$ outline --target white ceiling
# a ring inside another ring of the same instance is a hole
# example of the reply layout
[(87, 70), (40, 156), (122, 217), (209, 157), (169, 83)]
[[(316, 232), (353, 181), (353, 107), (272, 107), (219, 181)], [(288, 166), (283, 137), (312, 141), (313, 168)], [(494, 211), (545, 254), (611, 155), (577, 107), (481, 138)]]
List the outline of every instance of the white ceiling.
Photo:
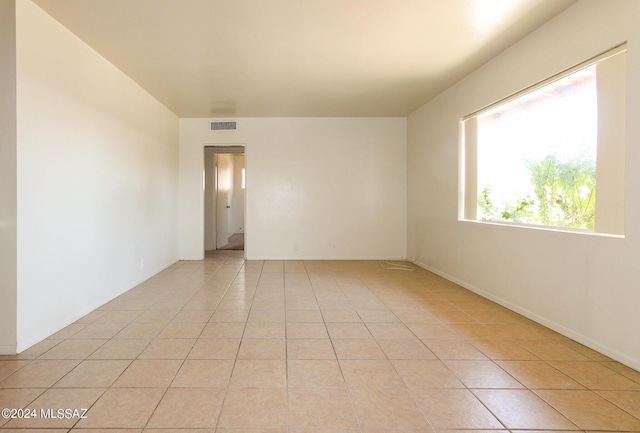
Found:
[(571, 5), (576, 0), (33, 0), (42, 8), (100, 53), (180, 117), (369, 116), (406, 116), (431, 98)]

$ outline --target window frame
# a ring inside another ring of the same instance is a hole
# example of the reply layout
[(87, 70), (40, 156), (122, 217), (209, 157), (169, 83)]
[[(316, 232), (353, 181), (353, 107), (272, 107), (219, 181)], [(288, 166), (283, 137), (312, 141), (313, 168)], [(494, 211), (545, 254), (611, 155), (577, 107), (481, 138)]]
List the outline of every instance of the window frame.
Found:
[[(483, 107), (461, 118), (459, 122), (459, 177), (458, 220), (467, 222), (531, 228), (546, 230), (624, 237), (624, 167), (626, 107), (626, 56), (620, 56), (615, 71), (602, 74), (598, 70), (598, 146), (596, 164), (596, 221), (594, 230), (557, 226), (552, 226), (496, 220), (480, 220), (477, 215), (478, 199), (478, 187), (477, 183), (478, 167), (477, 129), (478, 117), (495, 108), (508, 103), (586, 68), (601, 64), (606, 60), (627, 52), (627, 43), (624, 42), (604, 52)], [(604, 80), (608, 93), (601, 104), (601, 80)], [(608, 119), (601, 121), (601, 114)], [(609, 122), (602, 128), (604, 122)]]

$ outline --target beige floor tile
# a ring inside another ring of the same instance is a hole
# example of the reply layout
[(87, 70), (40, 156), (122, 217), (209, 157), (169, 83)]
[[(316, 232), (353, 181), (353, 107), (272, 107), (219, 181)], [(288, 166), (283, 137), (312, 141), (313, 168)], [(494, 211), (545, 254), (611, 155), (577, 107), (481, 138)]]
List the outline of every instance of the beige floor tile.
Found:
[(205, 325), (203, 322), (174, 322), (169, 323), (160, 333), (158, 337), (160, 339), (194, 339), (199, 337)]
[(373, 310), (365, 309), (357, 309), (357, 312), (363, 322), (370, 324), (375, 323), (396, 323), (400, 322), (400, 319), (383, 305), (380, 306), (384, 309), (377, 309)]
[(245, 323), (219, 323), (216, 322), (212, 323), (207, 323), (202, 332), (199, 338), (206, 338), (231, 339), (236, 338), (240, 339), (243, 335), (245, 327)]
[(404, 382), (396, 372), (393, 365), (387, 360), (340, 360), (340, 366), (346, 382), (349, 387), (354, 388), (405, 388)]
[(201, 389), (170, 388), (163, 397), (153, 414), (147, 425), (147, 429), (160, 428), (184, 429), (191, 428), (214, 428), (217, 422), (224, 396), (224, 389)]
[(286, 348), (285, 339), (256, 339), (244, 338), (241, 343), (238, 355), (238, 359), (286, 359)]
[(311, 310), (319, 312), (319, 306), (310, 283), (308, 285), (292, 288), (294, 287), (287, 287), (285, 291), (285, 308), (287, 313), (300, 310), (309, 311)]
[(336, 355), (334, 351), (332, 343), (329, 339), (287, 339), (287, 359), (306, 360), (336, 359)]
[(502, 339), (506, 337), (504, 337), (497, 334), (486, 325), (478, 323), (470, 323), (446, 322), (450, 327), (458, 333), (464, 338), (471, 340), (484, 339)]
[(540, 340), (518, 340), (518, 344), (541, 359), (549, 361), (589, 361), (589, 358), (567, 347), (558, 341)]
[(106, 388), (112, 385), (116, 379), (120, 376), (131, 363), (129, 360), (85, 360), (54, 385), (57, 388)]
[(497, 365), (491, 361), (448, 360), (443, 363), (469, 388), (501, 388), (505, 389), (514, 388), (523, 388), (523, 385)]
[(484, 335), (478, 336), (478, 338), (487, 338), (515, 340), (526, 340), (524, 339), (533, 340), (548, 340), (545, 335), (542, 334), (539, 329), (520, 323), (514, 322), (512, 323), (492, 323), (483, 325), (486, 331)]
[(240, 339), (208, 339), (200, 338), (195, 343), (191, 351), (188, 356), (188, 359), (235, 359), (237, 355), (240, 343)]
[(252, 299), (244, 299), (223, 299), (217, 307), (217, 310), (234, 310), (251, 311)]
[(245, 388), (229, 389), (223, 405), (218, 424), (218, 428), (242, 428), (246, 429), (263, 428), (286, 428), (288, 423), (288, 414), (287, 391), (283, 389)]
[[(321, 313), (317, 306), (315, 299), (313, 302), (316, 304), (316, 309), (305, 308), (301, 308), (303, 305), (293, 304), (291, 309), (289, 308), (290, 304), (287, 302), (286, 318), (286, 322), (291, 323), (323, 323), (324, 321)], [(296, 307), (301, 307), (299, 308), (294, 308)]]
[(305, 338), (329, 338), (329, 336), (325, 323), (301, 322), (292, 322), (286, 324), (286, 336), (288, 339)]
[(386, 358), (382, 350), (374, 339), (348, 339), (333, 339), (332, 342), (338, 359), (384, 359)]
[(128, 325), (113, 338), (118, 339), (155, 339), (166, 325), (168, 322), (145, 322), (143, 323), (132, 323)]
[[(14, 409), (22, 409), (35, 407), (30, 404), (46, 390), (45, 388), (25, 388), (23, 389), (0, 389), (0, 410), (5, 408)], [(10, 421), (10, 418), (0, 417), (0, 426)]]
[(285, 323), (247, 323), (244, 333), (244, 338), (279, 338), (283, 339), (286, 335), (285, 330)]
[(129, 299), (123, 298), (118, 298), (100, 308), (110, 311), (117, 310), (128, 310), (132, 311), (137, 310), (143, 310), (153, 308), (157, 303), (150, 299)]
[(250, 323), (285, 323), (286, 314), (284, 308), (275, 310), (273, 309), (257, 309), (253, 308), (249, 314), (248, 321)]
[(94, 352), (88, 359), (105, 359), (103, 360), (113, 359), (132, 360), (138, 357), (151, 341), (147, 339), (113, 339), (108, 341)]
[(373, 337), (366, 326), (362, 323), (327, 323), (326, 325), (329, 335), (333, 339), (343, 339), (341, 338), (356, 339), (371, 338)]
[(399, 429), (425, 429), (429, 427), (427, 421), (409, 393), (404, 389), (390, 389), (352, 389), (350, 393), (355, 410), (361, 425), (364, 428)]
[(482, 323), (488, 324), (489, 323), (506, 323), (521, 322), (523, 319), (526, 320), (524, 317), (514, 312), (508, 311), (467, 311), (466, 313), (475, 319)]
[(409, 329), (407, 326), (402, 323), (367, 323), (367, 327), (375, 339), (413, 339), (417, 337)]
[[(435, 430), (429, 427), (418, 429), (391, 429), (371, 428), (367, 428), (361, 429), (362, 433), (435, 433)], [(469, 431), (467, 432), (463, 431), (447, 432), (450, 433), (503, 433), (501, 432), (508, 433), (508, 430), (500, 431), (492, 430), (492, 431), (474, 431)], [(343, 433), (350, 433), (349, 431), (344, 431)], [(355, 433), (352, 429), (351, 433)]]
[[(582, 432), (582, 430), (548, 430), (544, 429), (542, 430), (517, 430), (514, 432), (519, 433), (576, 433), (576, 431)], [(599, 433), (615, 433), (613, 432), (596, 432)], [(478, 433), (475, 431), (470, 431), (467, 433)], [(587, 433), (597, 433), (595, 432), (584, 432)], [(454, 432), (457, 433), (461, 433), (458, 431)], [(507, 431), (506, 429), (505, 432)], [(486, 432), (489, 433), (491, 432)]]
[(171, 320), (176, 316), (176, 311), (172, 310), (146, 310), (139, 315), (133, 322), (136, 323), (152, 323), (154, 322), (167, 323)]
[(490, 339), (473, 339), (473, 345), (489, 358), (495, 360), (521, 361), (530, 360), (538, 360), (539, 358), (528, 351), (518, 344), (513, 341), (508, 340)]
[(415, 360), (420, 359), (436, 359), (436, 356), (425, 346), (423, 342), (417, 339), (404, 340), (398, 339), (379, 339), (377, 342), (385, 354), (389, 359), (411, 359)]
[(231, 388), (249, 388), (253, 387), (270, 388), (283, 388), (287, 386), (287, 381), (286, 360), (255, 360), (257, 359), (245, 360), (240, 359), (236, 361), (229, 386)]
[(422, 339), (423, 343), (440, 359), (477, 360), (485, 360), (488, 358), (469, 342), (463, 340), (449, 339), (434, 339)]
[(69, 338), (87, 326), (87, 324), (75, 323), (67, 326), (49, 337), (51, 339), (55, 339), (59, 340)]
[[(281, 428), (260, 428), (242, 429), (230, 428), (218, 427), (215, 431), (215, 433), (291, 433), (293, 431), (285, 428), (279, 429)], [(201, 432), (188, 432), (191, 433), (203, 433)], [(148, 432), (151, 433), (157, 433), (155, 432)], [(165, 432), (168, 433), (174, 433), (172, 432)], [(304, 433), (310, 433), (309, 431)], [(355, 431), (350, 433), (356, 433)], [(332, 433), (330, 432), (324, 432), (327, 433)]]
[(4, 379), (29, 363), (31, 361), (25, 360), (10, 360), (0, 360), (0, 381)]
[(454, 310), (458, 309), (453, 303), (447, 300), (441, 298), (442, 294), (446, 293), (447, 290), (435, 292), (438, 294), (438, 298), (426, 299), (416, 299), (415, 302), (420, 308), (427, 310), (431, 314), (439, 310)]
[(569, 430), (576, 429), (576, 426), (532, 392), (527, 390), (493, 390), (485, 389), (472, 391), (500, 421), (509, 429), (562, 430)]
[(284, 264), (284, 269), (285, 273), (301, 272), (305, 273), (305, 280), (309, 278), (306, 277), (306, 268), (303, 261), (285, 261)]
[(290, 360), (287, 362), (288, 370), (288, 384), (289, 388), (345, 388), (345, 383), (340, 366), (336, 360)]
[(445, 365), (441, 360), (391, 360), (392, 364), (408, 388), (431, 388), (438, 389), (463, 388), (464, 386), (460, 381)]
[(84, 359), (91, 355), (95, 351), (107, 341), (103, 339), (69, 339), (63, 341), (40, 356), (39, 359)]
[(614, 371), (596, 362), (590, 361), (586, 362), (576, 361), (551, 361), (550, 364), (573, 379), (592, 390), (640, 390), (640, 384), (637, 383)]
[(585, 356), (591, 360), (595, 361), (604, 362), (611, 362), (612, 359), (573, 340), (563, 338), (562, 344), (571, 349)]
[(181, 360), (135, 360), (129, 366), (115, 382), (112, 387), (120, 387), (133, 388), (131, 387), (165, 388), (170, 385), (181, 365)]
[(386, 305), (378, 299), (365, 287), (361, 288), (360, 287), (352, 288), (346, 287), (342, 290), (349, 299), (363, 321), (365, 321), (365, 317), (368, 318), (367, 322), (380, 322), (393, 321), (394, 317), (390, 312)]
[[(0, 357), (0, 405), (57, 404), (53, 401), (81, 404), (84, 397), (97, 398), (86, 418), (69, 431), (72, 424), (61, 421), (61, 432), (106, 433), (263, 433), (499, 433), (622, 432), (640, 431), (640, 373), (435, 275), (419, 269), (411, 273), (383, 270), (376, 261), (243, 261), (243, 251), (208, 251), (204, 261), (181, 261), (47, 339), (18, 355)], [(21, 426), (15, 431), (44, 432), (38, 423)]]
[(331, 322), (346, 323), (359, 323), (363, 321), (354, 309), (348, 308), (350, 309), (323, 309), (321, 312), (324, 320), (327, 324)]
[(598, 394), (640, 420), (640, 391), (598, 391), (597, 394)]
[(280, 260), (266, 260), (264, 263), (263, 269), (262, 270), (263, 274), (266, 273), (277, 273), (281, 274), (284, 273), (284, 261)]
[(622, 431), (640, 431), (640, 421), (592, 391), (570, 390), (537, 390), (536, 393), (549, 404), (580, 428), (586, 430)]
[(289, 391), (289, 426), (292, 428), (311, 428), (332, 429), (357, 429), (358, 425), (353, 408), (346, 390), (340, 389), (317, 388), (315, 389), (293, 389)]
[[(195, 314), (207, 315), (210, 320), (212, 311), (216, 309), (220, 301), (220, 297), (204, 297), (200, 299), (198, 298), (191, 299), (191, 300), (187, 302), (175, 302), (176, 309), (183, 311), (190, 311), (199, 312)], [(171, 304), (167, 303), (166, 305), (170, 308)], [(164, 306), (160, 307), (164, 309)]]
[(421, 339), (459, 339), (465, 337), (450, 326), (442, 323), (406, 323), (407, 327), (411, 330), (411, 332)]
[(102, 323), (107, 324), (125, 324), (133, 322), (136, 318), (142, 314), (143, 310), (135, 310), (119, 311), (109, 311), (97, 319), (93, 324), (98, 324)]
[(228, 386), (234, 364), (234, 360), (195, 360), (187, 359), (183, 363), (173, 381), (170, 387), (200, 388), (198, 387), (213, 388), (225, 388)]
[(633, 370), (633, 369), (622, 364), (617, 362), (602, 362), (601, 364), (612, 370), (617, 372), (634, 381), (640, 384), (640, 371)]
[(401, 309), (399, 310), (394, 310), (394, 314), (404, 323), (436, 323), (440, 322), (439, 319), (429, 312), (418, 309), (413, 309), (405, 310)]
[(103, 309), (97, 309), (79, 319), (75, 322), (73, 323), (87, 324), (95, 322), (96, 320), (106, 314), (107, 314), (108, 311)]
[(429, 422), (437, 431), (444, 430), (477, 429), (502, 429), (503, 426), (469, 390), (453, 390), (415, 389), (413, 393)]
[(436, 317), (444, 323), (448, 324), (465, 323), (473, 324), (477, 324), (482, 323), (479, 321), (466, 311), (456, 310), (438, 310), (433, 313), (435, 317)]
[[(75, 424), (84, 416), (88, 416), (88, 410), (104, 392), (104, 389), (87, 389), (50, 389), (45, 392), (30, 404), (30, 408), (36, 410), (36, 417), (28, 419), (14, 419), (5, 424), (5, 428), (28, 428), (28, 429), (41, 427), (48, 428), (60, 428), (64, 427), (69, 428)], [(58, 415), (58, 409), (63, 409), (63, 413)], [(49, 408), (53, 412), (46, 412)], [(65, 412), (68, 408), (71, 412)], [(44, 409), (45, 414), (41, 413)]]
[[(74, 433), (141, 433), (145, 431), (153, 433), (175, 433), (170, 431), (153, 430), (131, 429), (127, 428), (121, 429), (114, 429), (110, 428), (104, 429), (100, 428), (94, 429), (74, 428), (68, 431)], [(189, 432), (185, 431), (184, 433), (215, 433), (213, 432), (206, 432), (206, 430), (202, 430), (198, 431)], [(29, 433), (33, 433), (30, 430)]]
[(0, 388), (47, 388), (52, 386), (81, 362), (78, 360), (34, 360), (19, 370), (0, 382)]
[(498, 364), (505, 370), (528, 388), (533, 389), (583, 389), (582, 385), (544, 361), (498, 361)]
[(147, 347), (139, 356), (140, 359), (185, 359), (193, 346), (197, 340), (195, 339), (156, 339), (150, 343)]
[(214, 312), (209, 321), (212, 322), (235, 323), (245, 323), (247, 320), (249, 314), (248, 311), (240, 310), (221, 310)]
[(109, 388), (89, 410), (86, 415), (87, 418), (79, 421), (76, 427), (81, 428), (143, 428), (151, 416), (165, 392), (165, 389), (151, 388)]

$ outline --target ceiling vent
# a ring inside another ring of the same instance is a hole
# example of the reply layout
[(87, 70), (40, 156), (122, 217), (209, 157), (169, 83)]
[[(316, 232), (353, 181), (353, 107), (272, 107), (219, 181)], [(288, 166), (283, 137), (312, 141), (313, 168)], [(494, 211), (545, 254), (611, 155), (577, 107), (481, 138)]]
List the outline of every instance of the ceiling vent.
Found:
[(236, 130), (236, 122), (234, 121), (212, 121), (210, 124), (210, 131), (231, 130)]

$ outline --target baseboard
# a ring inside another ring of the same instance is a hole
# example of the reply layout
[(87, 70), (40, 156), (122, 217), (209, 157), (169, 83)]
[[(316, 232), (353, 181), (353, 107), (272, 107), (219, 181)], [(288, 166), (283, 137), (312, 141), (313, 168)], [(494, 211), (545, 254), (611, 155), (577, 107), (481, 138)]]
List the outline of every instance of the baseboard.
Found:
[(604, 344), (556, 322), (495, 295), (488, 292), (419, 261), (413, 261), (414, 264), (426, 270), (442, 277), (466, 289), (530, 319), (537, 323), (542, 325), (594, 350), (619, 362), (635, 370), (640, 371), (640, 360), (632, 358)]

